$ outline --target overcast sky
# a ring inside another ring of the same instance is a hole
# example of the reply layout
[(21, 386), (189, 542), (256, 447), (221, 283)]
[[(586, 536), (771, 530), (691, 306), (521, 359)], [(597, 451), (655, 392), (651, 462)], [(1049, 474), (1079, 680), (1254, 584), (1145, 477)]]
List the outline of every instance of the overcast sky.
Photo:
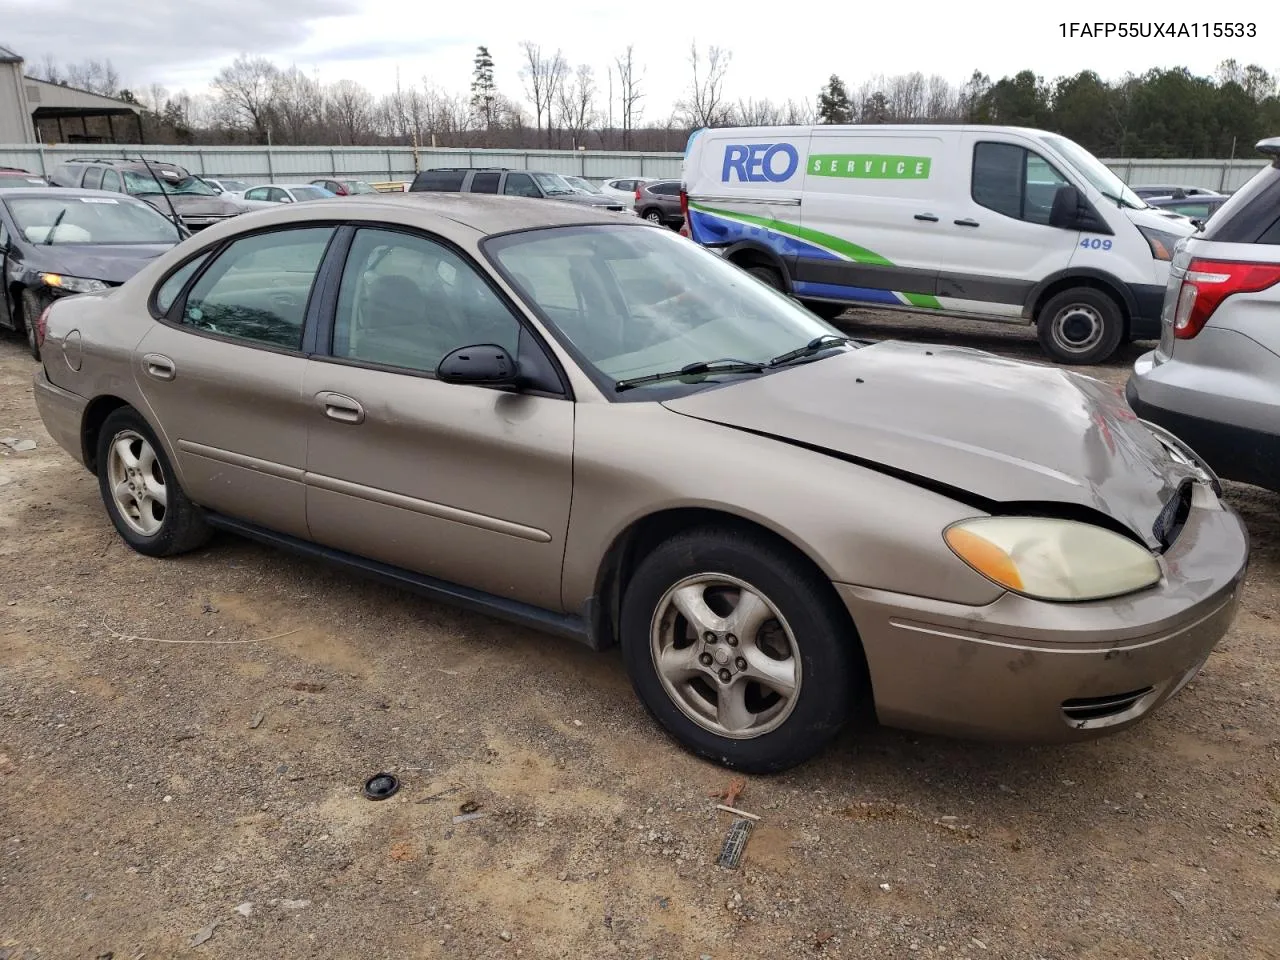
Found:
[[(419, 84), (424, 77), (454, 92), (467, 89), (476, 45), (486, 44), (495, 60), (498, 89), (522, 99), (519, 42), (531, 39), (550, 53), (559, 47), (571, 65), (592, 64), (602, 92), (607, 88), (606, 67), (630, 42), (643, 69), (644, 121), (665, 118), (689, 81), (688, 45), (714, 43), (732, 52), (725, 93), (734, 98), (811, 99), (833, 71), (853, 87), (870, 76), (920, 71), (961, 82), (978, 68), (995, 78), (1030, 67), (1047, 78), (1091, 68), (1109, 78), (1154, 67), (1186, 66), (1206, 75), (1226, 57), (1280, 71), (1280, 13), (1270, 14), (1271, 4), (1166, 2), (988, 3), (923, 0), (899, 2), (725, 2), (642, 3), (595, 0), (490, 0), (486, 3), (431, 0), (144, 0), (0, 0), (0, 43), (35, 62), (49, 52), (63, 62), (110, 57), (127, 87), (144, 88), (155, 81), (175, 90), (204, 91), (218, 68), (242, 52), (266, 55), (284, 67), (292, 63), (327, 82), (350, 77), (378, 93), (394, 89), (398, 71), (402, 85)], [(1186, 23), (1230, 14), (1233, 20), (1256, 22), (1254, 39), (1063, 39), (1060, 22), (1116, 19)], [(1002, 8), (1017, 12), (1012, 24), (995, 12)]]

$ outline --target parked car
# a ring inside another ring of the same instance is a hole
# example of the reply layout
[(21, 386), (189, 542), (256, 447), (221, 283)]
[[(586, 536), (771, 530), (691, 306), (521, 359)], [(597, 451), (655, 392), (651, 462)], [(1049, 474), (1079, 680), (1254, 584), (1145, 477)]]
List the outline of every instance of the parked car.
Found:
[(604, 195), (602, 189), (595, 183), (583, 177), (563, 175), (563, 179), (574, 189), (585, 194), (600, 196)]
[(1167, 197), (1176, 197), (1180, 199), (1188, 197), (1214, 197), (1224, 195), (1217, 191), (1189, 185), (1165, 184), (1157, 184), (1155, 185), (1147, 185), (1131, 186), (1130, 190), (1138, 196), (1144, 199)]
[(202, 177), (201, 179), (220, 193), (237, 197), (242, 196), (245, 191), (251, 188), (252, 184), (242, 180), (225, 178), (212, 178)]
[(0, 297), (0, 325), (25, 333), (33, 356), (39, 358), (35, 323), (46, 307), (62, 296), (108, 290), (124, 282), (146, 264), (178, 243), (186, 234), (144, 201), (99, 191), (27, 187), (0, 189), (0, 274), (5, 281)]
[(643, 184), (637, 188), (634, 200), (634, 207), (639, 216), (653, 223), (664, 225), (677, 230), (684, 225), (685, 219), (681, 197), (682, 185), (680, 180), (664, 180)]
[(409, 192), (466, 192), (549, 199), (590, 206), (620, 212), (625, 209), (623, 205), (607, 197), (580, 193), (568, 184), (561, 175), (549, 172), (500, 168), (434, 168), (417, 174)]
[(214, 528), (234, 531), (600, 648), (619, 643), (635, 689), (656, 720), (689, 749), (728, 766), (759, 772), (782, 770), (816, 753), (859, 712), (905, 728), (1014, 739), (1073, 741), (1123, 729), (1151, 713), (1193, 678), (1233, 619), (1248, 558), (1247, 532), (1206, 473), (1176, 442), (1139, 424), (1116, 391), (1092, 378), (957, 348), (851, 341), (798, 304), (675, 233), (579, 204), (422, 193), (333, 203), (285, 205), (195, 236), (111, 293), (58, 301), (47, 314), (35, 398), (48, 433), (97, 476), (107, 514), (129, 547), (153, 557), (196, 549)]
[(1185, 216), (1203, 225), (1227, 200), (1228, 196), (1209, 197), (1204, 195), (1197, 197), (1159, 197), (1146, 199), (1148, 205), (1160, 211), (1170, 212)]
[(154, 161), (95, 158), (82, 158), (68, 161), (56, 168), (50, 179), (53, 186), (103, 190), (135, 196), (149, 203), (166, 216), (176, 213), (188, 230), (195, 231), (239, 215), (247, 209), (238, 199), (223, 195), (200, 179), (177, 165)]
[(328, 199), (333, 199), (336, 195), (322, 187), (309, 184), (284, 183), (253, 186), (244, 193), (244, 201), (255, 208), (271, 206), (278, 204)]
[(1138, 358), (1125, 390), (1130, 406), (1141, 417), (1173, 432), (1206, 460), (1220, 476), (1280, 491), (1280, 137), (1259, 142), (1257, 149), (1272, 160), (1222, 206), (1199, 234), (1183, 241), (1175, 254), (1164, 305), (1162, 335), (1157, 349)]
[(1197, 228), (1188, 220), (1160, 216), (1129, 190), (1109, 168), (1071, 140), (1047, 132), (1001, 126), (821, 125), (812, 127), (715, 128), (698, 131), (689, 140), (684, 171), (690, 237), (829, 318), (858, 305), (1035, 325), (1042, 349), (1058, 363), (1097, 364), (1112, 356), (1123, 341), (1158, 337), (1160, 305), (1174, 245)]
[(7, 167), (0, 167), (0, 189), (36, 187), (45, 187), (49, 184), (43, 177), (19, 168)]
[(601, 186), (602, 193), (606, 196), (624, 203), (629, 207), (634, 208), (636, 190), (645, 184), (654, 182), (659, 178), (647, 177), (625, 177), (606, 180)]
[(374, 194), (379, 192), (370, 184), (362, 180), (340, 179), (312, 179), (311, 184), (327, 190), (337, 196), (348, 196)]

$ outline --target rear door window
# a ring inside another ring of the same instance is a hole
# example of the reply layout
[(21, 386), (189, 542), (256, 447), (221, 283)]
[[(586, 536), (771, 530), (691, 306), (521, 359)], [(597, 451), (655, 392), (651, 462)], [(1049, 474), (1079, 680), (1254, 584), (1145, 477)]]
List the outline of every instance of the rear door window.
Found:
[(421, 191), (458, 192), (462, 190), (463, 184), (467, 171), (451, 171), (441, 170), (429, 171), (419, 173), (414, 182), (412, 190)]
[(180, 322), (194, 329), (249, 343), (297, 351), (301, 348), (304, 321), (311, 289), (334, 228), (314, 227), (274, 231), (245, 237), (231, 243), (193, 285), (186, 298)]
[(483, 172), (474, 174), (471, 185), (470, 191), (476, 193), (497, 194), (500, 174), (493, 172)]

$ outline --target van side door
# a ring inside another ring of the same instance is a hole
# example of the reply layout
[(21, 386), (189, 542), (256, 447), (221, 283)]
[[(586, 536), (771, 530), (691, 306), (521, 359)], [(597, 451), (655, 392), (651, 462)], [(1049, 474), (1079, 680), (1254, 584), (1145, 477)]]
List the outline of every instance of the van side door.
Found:
[(948, 239), (949, 257), (939, 265), (938, 298), (946, 310), (1019, 318), (1028, 295), (1040, 280), (1068, 266), (1080, 241), (1080, 231), (1049, 226), (1050, 214), (1057, 189), (1071, 182), (1061, 168), (1036, 149), (1035, 141), (1012, 134), (979, 131), (962, 134), (960, 165), (969, 172), (964, 190), (956, 190), (952, 216), (942, 224)]
[(807, 163), (801, 238), (807, 247), (800, 253), (796, 270), (796, 294), (836, 300), (934, 308), (938, 265), (948, 243), (942, 229), (944, 193), (955, 178), (948, 176), (955, 140), (933, 132), (878, 134), (869, 130), (814, 129)]

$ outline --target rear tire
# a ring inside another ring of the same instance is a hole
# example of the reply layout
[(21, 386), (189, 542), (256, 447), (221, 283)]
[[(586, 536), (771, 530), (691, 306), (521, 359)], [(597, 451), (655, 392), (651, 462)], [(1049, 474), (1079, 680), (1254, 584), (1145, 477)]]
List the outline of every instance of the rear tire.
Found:
[(869, 692), (861, 650), (847, 617), (828, 587), (795, 554), (760, 537), (717, 528), (701, 528), (674, 537), (655, 548), (639, 565), (625, 590), (619, 636), (625, 663), (636, 692), (652, 716), (688, 750), (724, 766), (753, 773), (775, 773), (800, 764), (822, 750), (848, 721), (860, 692)]
[(781, 275), (776, 269), (765, 265), (754, 264), (743, 267), (747, 272), (779, 292), (786, 292)]
[(652, 223), (662, 225), (662, 216), (660, 211), (656, 209), (650, 209), (645, 211), (641, 214), (642, 218)]
[(1120, 345), (1125, 333), (1124, 317), (1119, 305), (1106, 293), (1092, 287), (1075, 287), (1057, 294), (1043, 304), (1036, 319), (1038, 336), (1042, 349), (1057, 362), (1076, 365), (1100, 363), (1111, 357)]
[(826, 301), (802, 300), (802, 305), (824, 320), (831, 321), (843, 315), (849, 309), (848, 305)]
[(37, 322), (44, 310), (52, 303), (52, 299), (42, 295), (30, 289), (23, 289), (21, 296), (21, 306), (22, 318), (29, 351), (34, 359), (39, 360), (41, 356), (40, 348), (37, 342)]
[(103, 423), (98, 436), (97, 463), (100, 492), (109, 516), (122, 538), (137, 552), (151, 557), (166, 557), (190, 551), (206, 543), (211, 533), (200, 510), (183, 492), (164, 450), (146, 421), (132, 407), (122, 407), (109, 414)]

